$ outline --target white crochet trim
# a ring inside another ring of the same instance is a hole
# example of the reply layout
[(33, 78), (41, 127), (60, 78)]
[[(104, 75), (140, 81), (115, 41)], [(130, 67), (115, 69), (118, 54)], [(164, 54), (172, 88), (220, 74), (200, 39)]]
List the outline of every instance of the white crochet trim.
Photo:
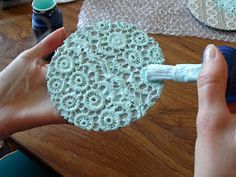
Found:
[(188, 5), (192, 14), (201, 22), (209, 26), (217, 29), (226, 30), (236, 30), (236, 15), (235, 0), (227, 0), (229, 1), (223, 0), (203, 0), (205, 1), (199, 0), (189, 0), (189, 4)]
[(63, 3), (67, 3), (72, 2), (77, 0), (56, 0), (56, 1), (58, 4)]
[[(202, 38), (214, 39), (226, 41), (236, 42), (236, 33), (232, 32), (217, 30), (210, 28), (203, 24), (198, 22), (191, 14), (189, 9), (187, 5), (189, 0), (116, 0), (84, 0), (82, 8), (80, 10), (79, 18), (77, 27), (79, 29), (100, 20), (123, 21), (135, 24), (140, 28), (146, 32), (150, 33), (170, 35), (181, 36), (194, 36)], [(227, 2), (231, 0), (218, 0), (216, 1)], [(200, 0), (204, 2), (209, 0)]]

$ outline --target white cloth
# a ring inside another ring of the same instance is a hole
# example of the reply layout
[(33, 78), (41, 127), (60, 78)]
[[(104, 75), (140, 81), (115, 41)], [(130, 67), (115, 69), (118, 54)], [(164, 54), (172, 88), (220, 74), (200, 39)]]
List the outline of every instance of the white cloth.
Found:
[(198, 21), (191, 13), (188, 7), (188, 0), (124, 0), (84, 0), (83, 6), (80, 11), (78, 26), (78, 28), (88, 25), (94, 22), (106, 20), (117, 21), (122, 21), (131, 23), (139, 26), (140, 28), (149, 33), (170, 35), (181, 36), (194, 36), (203, 38), (223, 40), (226, 41), (236, 42), (236, 32), (227, 32), (211, 28)]
[(77, 0), (56, 0), (57, 5), (58, 4), (63, 3), (67, 3), (72, 2)]
[(4, 9), (5, 8), (14, 6), (25, 3), (33, 1), (31, 0), (8, 0), (2, 1), (0, 0), (0, 9)]

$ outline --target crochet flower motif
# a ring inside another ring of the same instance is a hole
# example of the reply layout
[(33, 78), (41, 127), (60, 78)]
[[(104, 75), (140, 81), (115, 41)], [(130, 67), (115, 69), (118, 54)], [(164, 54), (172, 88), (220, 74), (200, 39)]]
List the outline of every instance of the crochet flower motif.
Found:
[(116, 32), (112, 33), (111, 33), (108, 38), (108, 42), (109, 46), (115, 49), (120, 49), (125, 47), (126, 43), (126, 38), (124, 34)]
[(94, 121), (93, 120), (89, 115), (85, 114), (80, 114), (82, 115), (78, 115), (74, 120), (74, 125), (75, 125), (83, 129), (89, 130), (93, 130), (92, 129), (94, 125)]
[(73, 60), (69, 60), (69, 57), (63, 56), (62, 56), (58, 58), (56, 62), (56, 66), (61, 73), (65, 73), (70, 72), (72, 71), (74, 67), (74, 63)]
[(70, 87), (74, 89), (75, 90), (82, 90), (80, 91), (87, 89), (88, 85), (88, 79), (86, 74), (84, 73), (79, 72), (81, 71), (77, 71), (75, 72), (71, 75), (69, 83)]
[(61, 106), (62, 109), (68, 112), (74, 111), (78, 108), (79, 102), (78, 97), (77, 99), (73, 93), (69, 93), (67, 94), (62, 97), (60, 102)]
[(48, 90), (53, 93), (59, 93), (63, 91), (64, 86), (64, 82), (62, 78), (60, 77), (53, 77), (49, 79), (48, 82)]
[(88, 91), (85, 96), (85, 107), (90, 110), (93, 111), (97, 111), (101, 110), (104, 106), (104, 99), (102, 95), (98, 92), (91, 90), (92, 91)]
[(99, 120), (99, 126), (104, 130), (114, 130), (118, 128), (119, 128), (120, 124), (120, 119), (118, 115), (115, 111), (110, 109), (111, 110), (103, 110), (100, 115)]
[(163, 63), (164, 59), (158, 44), (145, 33), (134, 25), (122, 22), (113, 23), (107, 21), (103, 22), (99, 22), (79, 30), (72, 34), (65, 40), (63, 45), (57, 49), (48, 68), (46, 77), (48, 91), (52, 102), (61, 116), (70, 123), (85, 130), (92, 130), (97, 131), (101, 130), (106, 131), (114, 130), (129, 125), (134, 121), (142, 117), (147, 111), (156, 101), (159, 97), (163, 87), (162, 83), (147, 83), (142, 76), (142, 71), (148, 64)]

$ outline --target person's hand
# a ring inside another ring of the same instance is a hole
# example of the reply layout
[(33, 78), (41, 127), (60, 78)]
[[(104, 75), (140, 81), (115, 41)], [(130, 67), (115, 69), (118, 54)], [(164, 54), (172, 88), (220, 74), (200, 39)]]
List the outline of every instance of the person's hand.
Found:
[(209, 45), (205, 51), (205, 55), (204, 59), (203, 68), (199, 77), (198, 82), (199, 109), (197, 117), (197, 137), (195, 151), (195, 177), (236, 177), (236, 116), (230, 112), (236, 112), (233, 106), (228, 106), (226, 102), (225, 98), (227, 79), (227, 66), (225, 60), (223, 56), (217, 48), (213, 45)]
[(51, 34), (34, 47), (22, 53), (2, 71), (0, 73), (0, 140), (18, 131), (27, 129), (38, 126), (49, 124), (64, 123), (63, 119), (58, 115), (55, 109), (51, 103), (49, 96), (47, 92), (45, 75), (47, 70), (47, 66), (40, 64), (41, 58), (49, 54), (59, 47), (63, 42), (66, 37), (64, 27)]

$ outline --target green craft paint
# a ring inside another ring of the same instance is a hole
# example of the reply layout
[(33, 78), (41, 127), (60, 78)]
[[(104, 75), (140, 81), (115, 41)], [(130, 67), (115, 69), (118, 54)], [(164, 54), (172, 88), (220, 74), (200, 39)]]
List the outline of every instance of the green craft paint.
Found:
[[(55, 0), (34, 0), (32, 4), (32, 29), (37, 41), (38, 42), (39, 42), (49, 34), (63, 26), (63, 20), (62, 13), (58, 7), (57, 8)], [(53, 53), (45, 57), (43, 59), (50, 60), (53, 54)]]
[(32, 5), (35, 10), (42, 11), (47, 11), (55, 7), (56, 5), (56, 4), (55, 0), (34, 0), (32, 4)]

